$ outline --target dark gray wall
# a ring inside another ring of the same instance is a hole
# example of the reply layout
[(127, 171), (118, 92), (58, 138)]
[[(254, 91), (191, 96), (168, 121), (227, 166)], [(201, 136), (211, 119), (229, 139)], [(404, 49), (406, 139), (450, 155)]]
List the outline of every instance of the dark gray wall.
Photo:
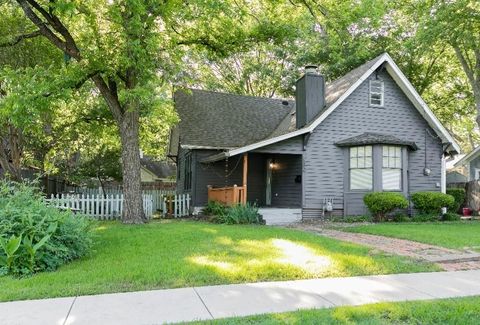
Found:
[(235, 185), (242, 186), (242, 169), (243, 165), (242, 160), (242, 156), (230, 157), (228, 160), (228, 173), (225, 172), (226, 166), (226, 161), (221, 161), (205, 164), (199, 162), (207, 157), (220, 152), (221, 151), (209, 150), (195, 150), (194, 169), (194, 179), (193, 183), (194, 189), (194, 195), (193, 206), (204, 206), (208, 201), (208, 195), (207, 186), (210, 185), (216, 187), (232, 186)]
[(297, 175), (302, 175), (302, 156), (296, 155), (274, 155), (275, 163), (275, 167), (272, 171), (272, 206), (279, 207), (301, 207), (302, 195), (302, 187), (301, 183), (296, 183), (295, 179)]
[(264, 155), (258, 154), (254, 154), (250, 153), (248, 158), (249, 164), (248, 168), (247, 189), (247, 200), (248, 202), (257, 204), (259, 206), (265, 206), (266, 188), (266, 179), (267, 157)]
[[(368, 79), (366, 80), (324, 121), (317, 127), (311, 135), (306, 147), (307, 150), (304, 155), (304, 194), (303, 200), (304, 216), (319, 216), (323, 203), (323, 197), (334, 197), (334, 209), (340, 211), (344, 209), (344, 198), (350, 194), (344, 183), (344, 174), (348, 169), (344, 162), (344, 156), (346, 149), (338, 148), (334, 143), (341, 140), (367, 132), (376, 132), (392, 135), (406, 140), (414, 141), (420, 150), (410, 152), (408, 156), (408, 169), (407, 180), (410, 193), (425, 190), (440, 190), (441, 172), (441, 164), (442, 146), (440, 140), (427, 135), (427, 156), (428, 166), (432, 171), (430, 176), (423, 176), (425, 147), (425, 129), (428, 128), (431, 134), (435, 135), (434, 131), (429, 128), (426, 122), (388, 73), (384, 71), (378, 74), (384, 81), (385, 93), (384, 108), (369, 107)], [(360, 198), (364, 193), (357, 192), (346, 203), (351, 204), (353, 208), (347, 208), (349, 213), (364, 211), (363, 202)]]
[(284, 141), (278, 142), (268, 146), (262, 147), (258, 149), (254, 150), (254, 152), (259, 153), (269, 153), (276, 154), (274, 153), (283, 154), (303, 154), (303, 136), (296, 136), (298, 137), (291, 138)]
[(318, 115), (325, 105), (325, 88), (324, 77), (318, 74), (312, 73), (307, 73), (297, 81), (296, 86), (296, 125), (298, 129), (306, 125)]
[(185, 154), (189, 151), (181, 148), (179, 148), (177, 159), (177, 173), (176, 190), (177, 192), (182, 194), (187, 192), (184, 192), (184, 181), (185, 177), (184, 172)]
[[(266, 181), (267, 159), (271, 158), (275, 159), (278, 169), (274, 170), (272, 174), (272, 206), (283, 207), (300, 207), (301, 203), (301, 184), (294, 182), (296, 175), (301, 175), (302, 171), (302, 155), (296, 155), (269, 154), (261, 153), (249, 153), (248, 160), (247, 201), (261, 206), (265, 206), (266, 192)], [(207, 186), (210, 185), (217, 187), (231, 186), (235, 184), (241, 186), (243, 174), (243, 155), (230, 157), (228, 161), (228, 172), (225, 173), (226, 164), (224, 160), (218, 162), (205, 164), (200, 162), (202, 159), (219, 152), (211, 150), (194, 150), (193, 153), (194, 174), (193, 172), (192, 201), (194, 206), (204, 206), (208, 201), (208, 195)]]

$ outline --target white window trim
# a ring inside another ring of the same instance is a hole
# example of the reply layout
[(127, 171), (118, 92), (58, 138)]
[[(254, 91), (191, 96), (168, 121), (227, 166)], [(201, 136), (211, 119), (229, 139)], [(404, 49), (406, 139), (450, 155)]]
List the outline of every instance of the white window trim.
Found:
[[(370, 107), (384, 107), (384, 83), (382, 80), (374, 79), (376, 80), (371, 79), (369, 82), (369, 99), (368, 97)], [(381, 86), (381, 92), (373, 92), (372, 89), (372, 82), (379, 82)], [(374, 104), (373, 105), (371, 96), (372, 94), (379, 95), (380, 95), (381, 100), (381, 104)]]

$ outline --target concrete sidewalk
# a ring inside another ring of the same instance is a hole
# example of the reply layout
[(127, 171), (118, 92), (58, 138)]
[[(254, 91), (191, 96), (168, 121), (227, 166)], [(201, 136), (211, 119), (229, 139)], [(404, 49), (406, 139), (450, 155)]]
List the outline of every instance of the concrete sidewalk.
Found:
[(208, 320), (225, 317), (291, 311), (308, 308), (324, 308), (348, 305), (358, 305), (377, 302), (417, 300), (480, 295), (480, 270), (467, 271), (425, 273), (335, 278), (213, 286), (99, 295), (0, 303), (0, 325), (19, 324), (25, 325), (56, 324), (103, 324), (157, 324), (198, 320)]

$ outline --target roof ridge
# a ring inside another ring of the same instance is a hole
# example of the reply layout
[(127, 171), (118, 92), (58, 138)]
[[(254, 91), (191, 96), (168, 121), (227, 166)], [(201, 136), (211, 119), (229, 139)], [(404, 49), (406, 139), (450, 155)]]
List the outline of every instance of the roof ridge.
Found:
[(203, 89), (188, 87), (183, 87), (181, 88), (176, 90), (175, 92), (187, 89), (187, 90), (199, 92), (203, 92), (221, 95), (225, 95), (235, 97), (239, 97), (257, 99), (267, 100), (278, 101), (282, 101), (295, 102), (295, 99), (291, 98), (281, 97), (282, 98), (269, 97), (259, 96), (244, 94), (232, 93), (220, 91), (218, 91)]

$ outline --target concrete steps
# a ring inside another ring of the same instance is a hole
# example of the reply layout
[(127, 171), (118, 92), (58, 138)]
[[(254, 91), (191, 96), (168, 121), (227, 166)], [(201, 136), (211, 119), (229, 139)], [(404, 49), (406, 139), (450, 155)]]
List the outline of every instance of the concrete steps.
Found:
[(267, 225), (285, 225), (301, 221), (302, 217), (302, 212), (300, 208), (296, 209), (286, 208), (259, 208), (259, 212), (263, 217)]

